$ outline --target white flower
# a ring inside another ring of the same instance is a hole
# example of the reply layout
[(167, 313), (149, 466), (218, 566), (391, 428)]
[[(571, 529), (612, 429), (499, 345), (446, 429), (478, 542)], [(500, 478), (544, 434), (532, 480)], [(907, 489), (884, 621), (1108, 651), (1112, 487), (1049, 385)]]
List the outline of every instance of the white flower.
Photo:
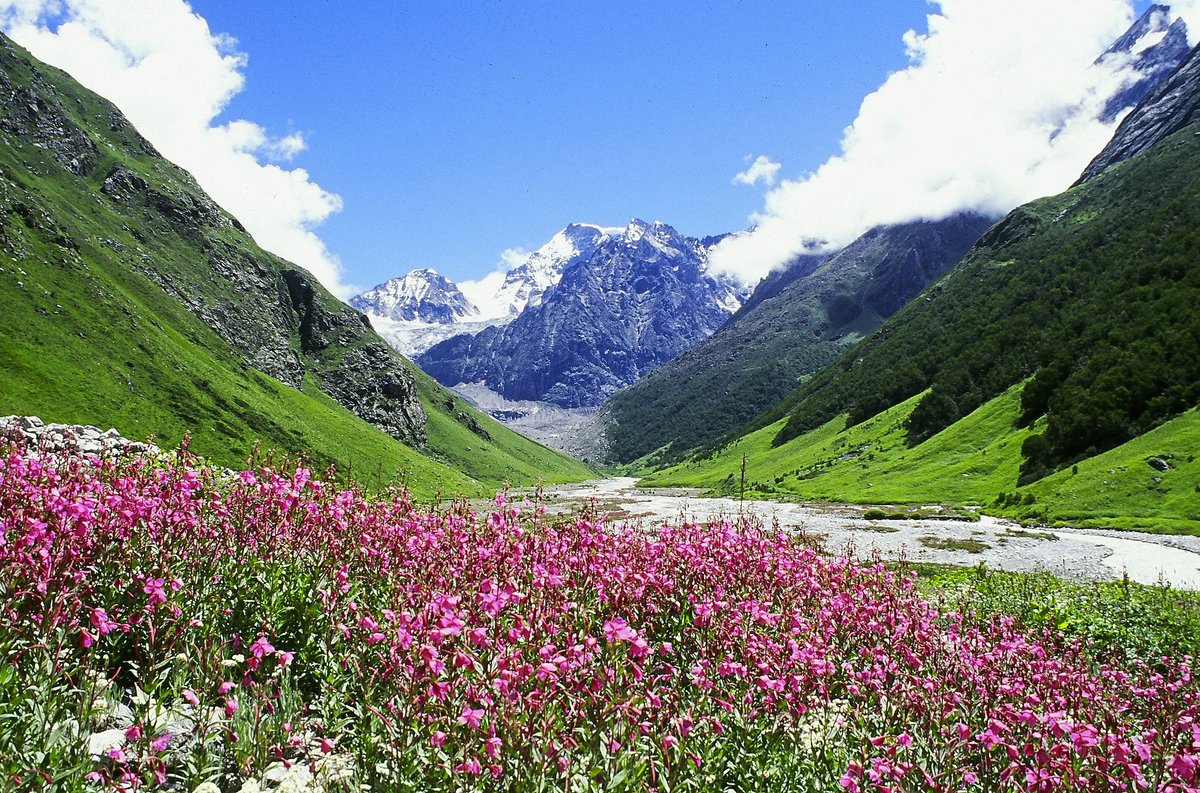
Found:
[(207, 781), (201, 783), (193, 789), (192, 793), (220, 793), (220, 790), (216, 784)]

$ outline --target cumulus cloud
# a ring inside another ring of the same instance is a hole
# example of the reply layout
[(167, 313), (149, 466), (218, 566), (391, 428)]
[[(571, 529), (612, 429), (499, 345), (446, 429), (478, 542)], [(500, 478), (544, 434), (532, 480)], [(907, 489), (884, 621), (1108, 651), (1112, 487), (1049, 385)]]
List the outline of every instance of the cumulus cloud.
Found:
[(769, 187), (775, 183), (778, 171), (782, 168), (781, 163), (775, 162), (764, 155), (758, 155), (745, 170), (736, 174), (733, 178), (732, 182), (753, 186), (761, 181)]
[[(1008, 0), (1002, 3), (973, 0), (933, 0), (938, 12), (927, 16), (927, 32), (909, 31), (903, 38), (910, 66), (889, 76), (880, 88), (865, 98), (853, 123), (844, 132), (839, 152), (812, 173), (784, 181), (766, 194), (764, 208), (753, 216), (754, 230), (729, 238), (712, 252), (713, 267), (751, 283), (804, 250), (840, 248), (874, 225), (944, 217), (966, 209), (999, 215), (1026, 201), (1066, 189), (1111, 136), (1117, 122), (1106, 124), (1096, 120), (1108, 97), (1129, 77), (1129, 58), (1109, 58), (1099, 65), (1092, 63), (1134, 21), (1129, 0)], [(1190, 0), (1181, 8), (1186, 22), (1200, 15), (1200, 0)]]
[(217, 125), (215, 119), (243, 87), (246, 58), (231, 37), (211, 32), (207, 23), (182, 0), (0, 0), (0, 22), (6, 33), (40, 59), (64, 69), (89, 88), (113, 101), (164, 156), (188, 170), (214, 199), (242, 221), (261, 246), (308, 269), (331, 291), (344, 298), (356, 290), (343, 282), (341, 265), (313, 230), (343, 205), (339, 196), (320, 187), (303, 168), (281, 168), (305, 148), (303, 136), (295, 132), (275, 138), (253, 121), (237, 120)]
[(533, 253), (521, 247), (514, 247), (503, 250), (500, 255), (499, 269), (503, 272), (507, 272), (520, 266), (526, 263)]

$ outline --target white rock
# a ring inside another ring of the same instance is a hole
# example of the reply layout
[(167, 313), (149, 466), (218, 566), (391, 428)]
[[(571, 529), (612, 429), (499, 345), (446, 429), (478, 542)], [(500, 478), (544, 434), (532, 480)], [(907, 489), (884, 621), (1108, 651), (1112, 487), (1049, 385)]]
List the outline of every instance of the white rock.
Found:
[(123, 747), (127, 741), (123, 729), (110, 729), (97, 733), (91, 734), (88, 739), (88, 752), (94, 759), (99, 759), (107, 754), (111, 749)]

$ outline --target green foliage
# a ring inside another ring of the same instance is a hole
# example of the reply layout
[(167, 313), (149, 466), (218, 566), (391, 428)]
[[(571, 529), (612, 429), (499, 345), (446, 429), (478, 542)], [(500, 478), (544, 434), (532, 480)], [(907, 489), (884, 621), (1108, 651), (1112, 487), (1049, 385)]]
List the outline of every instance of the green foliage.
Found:
[(981, 567), (971, 570), (948, 568), (931, 572), (927, 585), (930, 597), (963, 602), (981, 616), (1010, 615), (1032, 629), (1048, 628), (1086, 641), (1097, 658), (1112, 657), (1156, 663), (1164, 657), (1177, 659), (1200, 654), (1200, 595), (1163, 586), (1146, 586), (1125, 581), (1101, 583), (1079, 583), (1066, 581), (1047, 573), (1012, 573), (992, 571)]
[(1200, 447), (1200, 412), (1192, 410), (1129, 442), (1049, 476), (1018, 489), (1022, 448), (1029, 437), (1038, 437), (1045, 424), (1044, 418), (1032, 426), (1015, 427), (1021, 411), (1019, 384), (945, 430), (915, 446), (908, 446), (906, 432), (907, 417), (919, 400), (917, 396), (862, 423), (849, 426), (842, 416), (779, 447), (771, 443), (782, 422), (749, 434), (716, 454), (645, 474), (644, 484), (722, 489), (722, 481), (729, 481), (735, 494), (742, 455), (747, 454), (747, 497), (823, 500), (873, 505), (949, 503), (987, 505), (986, 511), (1032, 522), (1134, 529), (1173, 533), (1200, 533), (1200, 462), (1194, 450)]
[[(243, 300), (231, 279), (212, 276), (217, 264), (247, 271), (283, 272), (293, 266), (258, 248), (236, 222), (212, 206), (189, 175), (157, 156), (108, 102), (83, 89), (64, 73), (37, 64), (7, 44), (0, 52), (4, 74), (19, 86), (39, 86), (39, 94), (64, 100), (51, 111), (66, 114), (63, 129), (79, 134), (78, 149), (94, 151), (78, 175), (37, 142), (5, 133), (0, 142), (0, 306), (0, 414), (36, 414), (48, 421), (113, 426), (132, 439), (154, 436), (160, 445), (173, 446), (190, 432), (194, 451), (221, 465), (241, 467), (257, 444), (304, 456), (318, 470), (332, 466), (375, 489), (402, 482), (423, 498), (485, 493), (503, 485), (584, 479), (592, 473), (583, 465), (521, 437), (458, 401), (454, 412), (472, 416), (491, 438), (472, 433), (444, 407), (452, 395), (406, 364), (418, 381), (419, 398), (429, 419), (428, 442), (420, 451), (402, 444), (349, 412), (321, 390), (320, 377), (362, 339), (383, 343), (369, 331), (318, 352), (303, 350), (308, 369), (302, 390), (293, 389), (247, 365), (246, 358), (158, 284), (165, 274), (181, 283), (200, 285), (193, 296), (199, 304), (225, 308)], [(103, 191), (107, 176), (120, 170), (147, 184), (137, 199), (116, 200)], [(345, 308), (316, 286), (308, 299), (336, 311)], [(190, 207), (209, 214), (204, 222), (176, 216)], [(299, 336), (292, 341), (298, 355), (304, 345)]]
[(915, 445), (927, 440), (1015, 384), (1025, 381), (1018, 424), (1026, 427), (1045, 416), (1044, 434), (1027, 447), (1021, 481), (1032, 482), (1059, 468), (1129, 441), (1200, 402), (1200, 276), (1194, 251), (1200, 240), (1200, 142), (1191, 126), (1138, 157), (1069, 192), (1021, 207), (986, 234), (965, 260), (927, 293), (927, 299), (910, 304), (876, 332), (757, 421), (759, 427), (788, 416), (774, 442), (781, 445), (844, 413), (856, 424), (925, 391), (909, 418), (907, 441)]

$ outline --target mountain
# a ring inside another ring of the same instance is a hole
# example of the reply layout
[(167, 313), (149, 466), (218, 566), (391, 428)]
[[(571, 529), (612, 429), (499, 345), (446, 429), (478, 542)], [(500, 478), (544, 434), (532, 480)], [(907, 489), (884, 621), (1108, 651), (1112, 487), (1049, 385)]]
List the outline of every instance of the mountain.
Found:
[(875, 228), (831, 256), (805, 256), (763, 279), (739, 311), (711, 336), (608, 400), (603, 413), (610, 457), (627, 463), (664, 447), (664, 459), (678, 458), (685, 452), (708, 443), (753, 419), (794, 389), (798, 380), (825, 366), (885, 320), (958, 261), (992, 222), (975, 214), (961, 214), (936, 222), (923, 221)]
[(548, 242), (506, 273), (494, 291), (477, 294), (480, 304), (476, 305), (452, 282), (428, 268), (411, 271), (403, 277), (392, 279), (350, 299), (350, 304), (365, 312), (381, 335), (398, 351), (406, 355), (415, 355), (444, 340), (465, 333), (477, 333), (486, 328), (511, 322), (527, 305), (536, 305), (545, 291), (559, 281), (565, 268), (575, 260), (590, 256), (600, 241), (621, 230), (574, 222), (556, 233)]
[(0, 241), (5, 257), (0, 275), (0, 413), (35, 414), (54, 422), (111, 425), (131, 439), (153, 434), (161, 445), (175, 444), (190, 432), (193, 450), (222, 465), (243, 465), (256, 443), (307, 456), (314, 464), (373, 475), (380, 486), (401, 477), (420, 494), (482, 491), (510, 480), (586, 476), (586, 468), (516, 435), (472, 409), (389, 348), (361, 314), (332, 297), (308, 272), (259, 248), (238, 221), (214, 203), (186, 172), (163, 159), (112, 105), (0, 36)]
[(700, 240), (685, 237), (667, 224), (634, 219), (619, 234), (603, 235), (590, 255), (581, 255), (569, 263), (558, 282), (507, 325), (488, 328), (474, 335), (461, 335), (435, 345), (417, 357), (418, 364), (443, 384), (482, 383), (506, 399), (543, 401), (562, 407), (597, 406), (611, 393), (637, 379), (717, 330), (741, 304), (743, 296), (735, 282), (707, 273), (708, 250)]
[(565, 270), (574, 262), (589, 258), (601, 243), (622, 231), (618, 228), (602, 227), (584, 223), (572, 223), (557, 233), (544, 245), (533, 253), (522, 263), (507, 273), (500, 287), (489, 301), (493, 314), (506, 321), (516, 318), (526, 307), (539, 305), (545, 292), (560, 281)]
[(1062, 194), (1019, 207), (985, 234), (959, 265), (873, 333), (774, 407), (714, 458), (656, 476), (654, 484), (730, 484), (743, 454), (755, 488), (814, 498), (835, 490), (843, 501), (961, 500), (1006, 508), (1031, 519), (1200, 531), (1199, 465), (1194, 449), (1200, 426), (1200, 256), (1200, 123), (1193, 118), (1198, 89), (1190, 77), (1200, 65), (1200, 52), (1193, 50), (1179, 69), (1137, 107), (1116, 134), (1116, 143), (1152, 119), (1157, 130), (1177, 130)]
[(1200, 118), (1200, 61), (1194, 48), (1176, 71), (1161, 81), (1121, 123), (1111, 140), (1086, 168), (1077, 184), (1086, 182), (1115, 165), (1151, 147)]
[(426, 268), (412, 271), (400, 278), (391, 279), (350, 299), (349, 305), (371, 316), (380, 317), (399, 322), (419, 322), (431, 324), (450, 324), (479, 316), (479, 309), (467, 299), (455, 284), (431, 269)]
[(1172, 73), (1187, 56), (1189, 49), (1186, 24), (1182, 18), (1174, 17), (1169, 6), (1156, 4), (1149, 7), (1138, 20), (1097, 59), (1097, 64), (1118, 59), (1131, 58), (1135, 74), (1107, 102), (1099, 118), (1106, 123), (1113, 121), (1123, 112), (1137, 105), (1163, 78)]

